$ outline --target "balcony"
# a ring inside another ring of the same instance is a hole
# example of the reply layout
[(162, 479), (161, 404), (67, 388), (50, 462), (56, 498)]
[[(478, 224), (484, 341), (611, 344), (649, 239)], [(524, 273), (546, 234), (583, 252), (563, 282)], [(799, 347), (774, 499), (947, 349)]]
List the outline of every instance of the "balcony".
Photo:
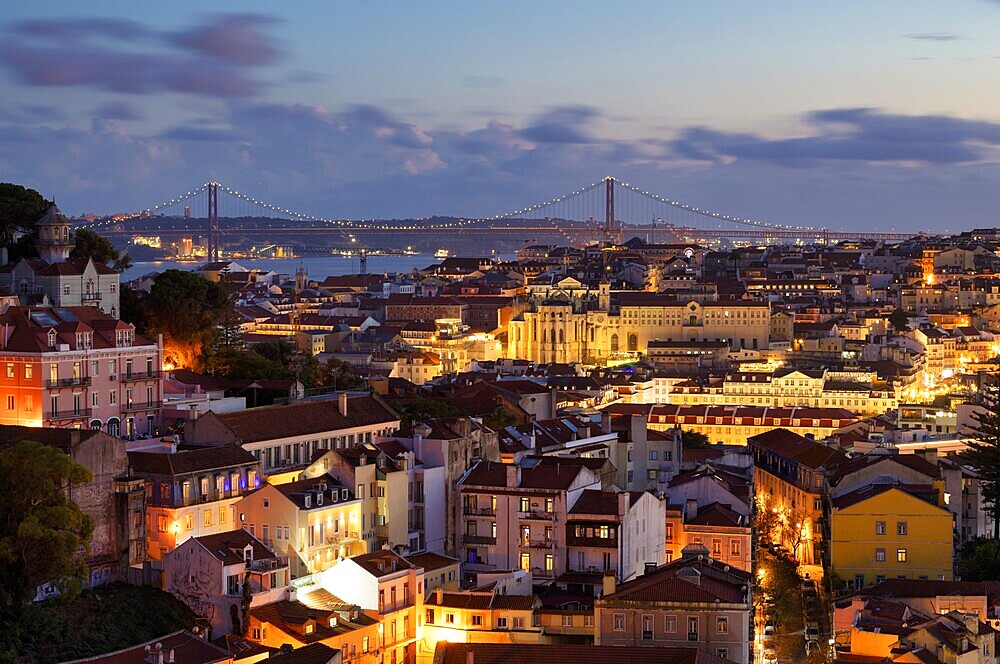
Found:
[(531, 510), (526, 512), (519, 512), (519, 518), (526, 520), (538, 520), (551, 521), (555, 519), (555, 512), (548, 512), (541, 510)]
[(78, 409), (50, 412), (46, 418), (53, 421), (58, 420), (69, 420), (87, 418), (91, 417), (92, 411), (90, 408), (80, 408)]
[(465, 506), (463, 511), (463, 515), (477, 517), (495, 517), (496, 513), (494, 509), (490, 508), (484, 508)]
[(78, 377), (66, 378), (46, 381), (46, 386), (51, 389), (55, 389), (69, 387), (81, 387), (91, 385), (91, 377)]
[(130, 372), (125, 372), (120, 376), (120, 380), (125, 382), (129, 381), (136, 382), (134, 381), (156, 380), (162, 377), (162, 371), (158, 370), (150, 370), (152, 371)]
[(556, 542), (552, 539), (542, 539), (540, 540), (523, 540), (519, 543), (520, 548), (529, 549), (547, 549), (552, 547)]
[(89, 292), (85, 292), (81, 294), (81, 301), (86, 304), (87, 303), (96, 303), (102, 301), (102, 293), (98, 292), (91, 291)]
[(249, 570), (253, 572), (266, 573), (280, 570), (288, 567), (288, 557), (275, 557), (265, 559), (253, 560), (249, 566)]
[(604, 538), (596, 537), (584, 537), (569, 535), (567, 538), (567, 546), (582, 547), (613, 548), (617, 548), (617, 537)]
[(468, 534), (463, 536), (462, 542), (467, 545), (496, 545), (496, 538), (491, 536), (469, 535)]
[(162, 407), (162, 401), (152, 401), (143, 403), (137, 402), (128, 403), (122, 406), (122, 411), (127, 412), (158, 410)]

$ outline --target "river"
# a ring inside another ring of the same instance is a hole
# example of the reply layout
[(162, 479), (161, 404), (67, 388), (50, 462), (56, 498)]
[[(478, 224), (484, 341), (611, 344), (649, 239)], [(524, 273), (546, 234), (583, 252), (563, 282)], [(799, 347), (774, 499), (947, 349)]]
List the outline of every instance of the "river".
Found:
[[(359, 259), (355, 257), (333, 256), (311, 256), (299, 258), (269, 259), (233, 259), (242, 267), (273, 271), (293, 277), (300, 264), (305, 267), (310, 278), (321, 282), (326, 276), (359, 273)], [(390, 273), (409, 273), (415, 268), (422, 269), (440, 260), (430, 255), (369, 255), (367, 262), (368, 272), (373, 274)], [(202, 262), (145, 261), (135, 263), (122, 273), (122, 281), (128, 281), (151, 272), (160, 272), (170, 269), (193, 270), (201, 266)]]

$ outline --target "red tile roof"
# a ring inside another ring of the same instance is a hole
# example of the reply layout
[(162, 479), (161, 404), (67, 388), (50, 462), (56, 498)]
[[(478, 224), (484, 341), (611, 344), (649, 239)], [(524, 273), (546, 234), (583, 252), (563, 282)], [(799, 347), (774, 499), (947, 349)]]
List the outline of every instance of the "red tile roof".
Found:
[(161, 644), (164, 660), (172, 650), (176, 662), (187, 664), (212, 664), (231, 661), (232, 657), (229, 652), (186, 631), (178, 631), (132, 647), (97, 656), (74, 660), (65, 664), (146, 664), (148, 655), (144, 648), (148, 647), (155, 648), (157, 644)]
[(261, 560), (275, 557), (274, 552), (269, 549), (259, 540), (244, 529), (241, 529), (192, 538), (226, 566), (244, 561), (243, 552), (248, 545), (252, 546), (254, 560)]
[[(582, 492), (570, 511), (569, 515), (618, 515), (618, 493), (591, 489), (587, 489)], [(633, 505), (642, 497), (643, 492), (632, 490), (629, 494), (629, 507)]]
[(644, 602), (713, 602), (717, 601), (736, 604), (750, 604), (746, 589), (750, 578), (749, 572), (726, 566), (710, 559), (690, 557), (674, 561), (618, 586), (614, 593), (605, 596), (597, 602), (612, 605), (617, 602), (639, 603)]
[(348, 398), (347, 416), (341, 415), (337, 400), (303, 401), (288, 405), (270, 406), (217, 414), (218, 419), (233, 432), (241, 443), (248, 443), (381, 424), (389, 425), (399, 421), (399, 417), (380, 401), (369, 395), (353, 395)]
[(216, 446), (180, 451), (173, 453), (139, 452), (128, 452), (129, 465), (133, 473), (177, 476), (197, 472), (257, 463), (257, 459), (252, 453), (237, 445)]
[(410, 569), (414, 569), (415, 566), (391, 550), (384, 549), (352, 557), (351, 560), (376, 577), (386, 576), (402, 570)]

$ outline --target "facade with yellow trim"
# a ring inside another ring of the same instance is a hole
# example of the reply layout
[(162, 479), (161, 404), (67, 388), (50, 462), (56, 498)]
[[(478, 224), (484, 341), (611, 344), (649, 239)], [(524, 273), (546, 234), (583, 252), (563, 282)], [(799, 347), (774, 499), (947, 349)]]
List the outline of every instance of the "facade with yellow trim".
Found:
[(830, 568), (842, 579), (858, 590), (883, 580), (895, 578), (953, 580), (953, 515), (937, 503), (938, 491), (929, 485), (905, 485), (897, 483), (870, 484), (832, 500), (830, 515)]

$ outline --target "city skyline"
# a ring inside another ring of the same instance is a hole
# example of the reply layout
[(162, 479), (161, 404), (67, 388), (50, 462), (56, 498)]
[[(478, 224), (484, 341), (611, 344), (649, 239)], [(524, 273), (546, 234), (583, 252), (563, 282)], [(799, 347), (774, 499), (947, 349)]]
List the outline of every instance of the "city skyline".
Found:
[(858, 4), (820, 9), (779, 2), (738, 9), (724, 3), (637, 3), (611, 11), (593, 4), (489, 8), (440, 3), (420, 8), (306, 5), (293, 15), (276, 16), (263, 3), (220, 4), (218, 14), (201, 13), (194, 4), (138, 10), (124, 3), (106, 3), (84, 18), (68, 3), (11, 8), (2, 27), (6, 42), (0, 49), (0, 83), (7, 92), (0, 108), (0, 179), (35, 187), (70, 213), (123, 211), (145, 207), (211, 178), (317, 215), (349, 217), (488, 216), (548, 198), (610, 173), (696, 206), (787, 224), (944, 232), (993, 223), (1000, 124), (994, 93), (972, 82), (988, 80), (1000, 63), (996, 50), (1000, 3), (980, 0), (944, 7), (932, 2), (883, 2), (875, 9)]

